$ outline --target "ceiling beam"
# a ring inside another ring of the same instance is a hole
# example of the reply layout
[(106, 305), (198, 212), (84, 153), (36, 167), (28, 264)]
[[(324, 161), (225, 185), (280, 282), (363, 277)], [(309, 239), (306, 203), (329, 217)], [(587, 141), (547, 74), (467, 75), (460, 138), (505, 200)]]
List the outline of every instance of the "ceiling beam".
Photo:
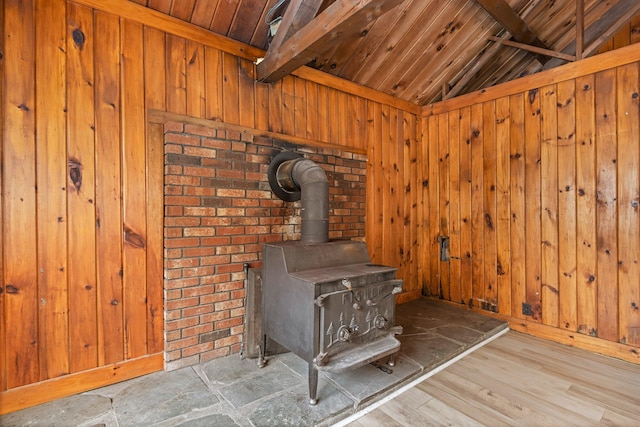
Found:
[[(597, 20), (584, 30), (584, 42), (588, 40), (587, 45), (581, 56), (585, 58), (596, 51), (601, 46), (612, 36), (618, 32), (622, 27), (630, 22), (640, 11), (640, 1), (636, 0), (619, 0)], [(560, 65), (565, 61), (555, 58), (544, 64), (543, 70), (551, 69)], [(576, 54), (576, 42), (574, 41), (561, 51), (571, 56)]]
[[(541, 48), (548, 49), (548, 48), (529, 27), (525, 21), (521, 19), (519, 15), (513, 10), (505, 0), (476, 0), (477, 3), (485, 10), (504, 28), (510, 33), (516, 42)], [(543, 55), (536, 55), (537, 59), (543, 64), (547, 62), (548, 58)]]
[[(291, 35), (276, 48), (268, 50), (264, 58), (257, 66), (257, 76), (259, 81), (270, 82), (278, 80), (322, 54), (325, 50), (345, 36), (360, 32), (362, 26), (378, 18), (402, 2), (404, 0), (341, 0), (333, 3), (306, 25)], [(315, 0), (302, 0), (307, 1), (315, 2)]]
[(526, 44), (515, 42), (508, 40), (504, 40), (498, 37), (490, 36), (488, 39), (498, 43), (524, 50), (526, 50), (538, 54), (561, 59), (572, 62), (576, 60), (576, 56), (568, 55), (563, 53)]
[(581, 60), (583, 58), (584, 44), (584, 0), (576, 0), (576, 49), (575, 56), (577, 60)]
[(287, 6), (281, 22), (275, 35), (268, 49), (276, 49), (292, 35), (298, 31), (312, 20), (316, 15), (324, 0), (290, 0)]

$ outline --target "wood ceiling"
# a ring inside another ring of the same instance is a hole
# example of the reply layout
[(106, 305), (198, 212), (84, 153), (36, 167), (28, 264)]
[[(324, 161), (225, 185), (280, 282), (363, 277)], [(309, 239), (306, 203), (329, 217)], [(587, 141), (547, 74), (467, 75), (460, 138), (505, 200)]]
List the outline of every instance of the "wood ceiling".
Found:
[[(569, 60), (594, 54), (599, 46), (640, 12), (640, 1), (634, 0), (288, 0), (277, 9), (276, 16), (284, 12), (283, 23), (269, 47), (265, 18), (278, 0), (128, 0), (267, 51), (263, 64), (258, 65), (258, 75), (265, 81), (275, 80), (303, 63), (334, 75), (420, 105), (424, 105), (483, 88), (565, 63)], [(576, 45), (583, 47), (576, 54)]]

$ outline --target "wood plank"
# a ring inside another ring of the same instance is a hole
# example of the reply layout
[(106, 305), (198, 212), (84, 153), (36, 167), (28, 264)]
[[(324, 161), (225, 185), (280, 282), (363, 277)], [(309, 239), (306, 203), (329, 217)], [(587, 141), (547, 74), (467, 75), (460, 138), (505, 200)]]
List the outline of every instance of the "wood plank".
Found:
[(429, 270), (430, 276), (429, 275), (427, 295), (438, 297), (440, 296), (440, 279), (439, 244), (438, 240), (439, 230), (439, 210), (440, 206), (439, 199), (439, 193), (438, 160), (439, 116), (433, 116), (428, 118), (428, 126), (427, 130), (428, 138), (428, 158), (429, 204), (428, 208), (429, 216), (429, 230), (427, 237)]
[(558, 256), (559, 314), (558, 319), (559, 327), (573, 331), (577, 331), (576, 291), (577, 281), (577, 249), (576, 228), (578, 212), (576, 210), (576, 130), (576, 116), (575, 79), (557, 84), (557, 125), (558, 201)]
[(149, 123), (147, 129), (146, 148), (146, 165), (147, 169), (146, 180), (147, 195), (146, 200), (147, 230), (146, 259), (147, 305), (146, 309), (147, 325), (147, 353), (152, 354), (164, 351), (164, 295), (163, 291), (164, 285), (163, 277), (164, 253), (163, 249), (164, 245), (163, 237), (164, 227), (164, 169), (164, 129), (162, 125)]
[[(341, 114), (339, 106), (339, 93), (336, 89), (329, 88), (328, 97), (329, 101), (328, 102), (331, 107), (329, 110), (329, 140), (333, 143), (339, 143), (340, 139), (340, 118)], [(380, 116), (382, 118), (382, 111)]]
[(275, 132), (282, 133), (283, 131), (283, 92), (283, 81), (279, 81), (268, 85), (269, 89), (269, 130)]
[(318, 16), (286, 40), (274, 50), (269, 49), (264, 58), (258, 65), (257, 73), (259, 81), (273, 82), (285, 76), (320, 55), (326, 47), (330, 45), (329, 41), (335, 33), (348, 38), (350, 34), (359, 33), (363, 23), (371, 22), (384, 14), (400, 3), (400, 0), (371, 1), (345, 0), (346, 1), (333, 3)]
[[(509, 188), (511, 217), (510, 230), (510, 246), (511, 316), (522, 318), (522, 303), (526, 301), (526, 256), (525, 223), (526, 216), (525, 199), (525, 185), (526, 169), (525, 161), (524, 94), (510, 95), (509, 104), (510, 158), (510, 184)], [(499, 304), (504, 303), (499, 298)]]
[(234, 56), (227, 53), (222, 53), (223, 73), (223, 82), (222, 86), (223, 96), (223, 118), (224, 122), (232, 124), (240, 124), (239, 97), (239, 64), (240, 58)]
[(617, 169), (616, 165), (617, 157), (617, 149), (616, 145), (617, 135), (616, 129), (617, 119), (615, 98), (610, 95), (616, 92), (615, 69), (596, 73), (595, 115), (596, 119), (596, 157), (597, 161), (596, 182), (597, 205), (596, 212), (596, 227), (598, 249), (597, 258), (598, 295), (598, 337), (611, 341), (618, 341), (618, 318), (609, 314), (618, 311), (618, 272), (617, 229), (616, 225), (617, 217)]
[(186, 93), (186, 40), (182, 38), (167, 33), (166, 40), (166, 60), (165, 64), (166, 70), (166, 85), (167, 111), (172, 113), (185, 115), (187, 112), (186, 104), (187, 100)]
[(376, 159), (380, 157), (377, 133), (375, 127), (375, 106), (371, 101), (367, 101), (367, 121), (365, 129), (365, 137), (367, 150), (366, 171), (367, 180), (366, 181), (366, 187), (365, 210), (366, 214), (365, 225), (365, 240), (367, 244), (367, 249), (372, 260), (377, 259), (376, 250), (376, 208), (380, 204), (375, 202), (376, 198), (376, 190), (375, 179), (378, 174)]
[[(95, 114), (94, 91), (94, 39), (93, 10), (70, 3), (67, 10), (67, 76), (68, 120), (67, 158), (68, 168), (67, 197), (68, 225), (68, 262), (69, 306), (74, 308), (69, 311), (69, 360), (70, 372), (78, 372), (96, 367), (98, 362), (97, 335), (97, 317), (96, 260), (94, 256), (96, 252), (96, 240), (95, 233), (85, 231), (95, 229), (96, 220), (95, 207), (95, 131), (94, 120)], [(76, 43), (70, 34), (78, 34), (83, 34), (83, 43)]]
[(428, 237), (430, 228), (429, 190), (430, 190), (429, 179), (428, 139), (426, 141), (424, 135), (429, 135), (428, 130), (428, 119), (418, 117), (419, 133), (422, 137), (419, 141), (419, 146), (417, 152), (417, 180), (416, 184), (419, 190), (417, 200), (417, 226), (418, 252), (417, 256), (418, 272), (418, 284), (421, 291), (422, 295), (426, 295), (429, 287), (430, 271), (430, 246)]
[(222, 53), (220, 50), (209, 47), (205, 47), (205, 93), (206, 107), (205, 118), (212, 120), (223, 120), (223, 66)]
[(472, 230), (471, 221), (473, 209), (471, 200), (472, 190), (471, 130), (470, 126), (470, 108), (466, 107), (459, 110), (460, 129), (459, 142), (459, 155), (460, 207), (460, 250), (461, 264), (460, 268), (461, 286), (460, 296), (462, 304), (468, 304), (472, 297)]
[(137, 359), (111, 364), (86, 371), (76, 373), (29, 385), (13, 390), (9, 390), (0, 394), (0, 399), (3, 403), (0, 407), (0, 415), (12, 412), (65, 397), (113, 384), (115, 382), (128, 380), (154, 372), (162, 370), (164, 362), (164, 352)]
[(440, 270), (439, 297), (450, 301), (450, 260), (443, 260), (443, 251), (440, 239), (450, 239), (450, 228), (449, 215), (450, 201), (449, 197), (450, 185), (449, 169), (450, 169), (449, 147), (450, 143), (449, 128), (449, 114), (445, 113), (438, 116), (438, 200), (439, 204), (438, 213), (438, 242), (440, 245), (439, 257), (440, 261)]
[(497, 244), (497, 202), (496, 187), (497, 183), (496, 122), (496, 103), (491, 101), (482, 104), (483, 117), (482, 121), (483, 149), (482, 157), (483, 161), (483, 205), (482, 216), (483, 222), (482, 229), (484, 251), (482, 256), (484, 264), (484, 294), (483, 301), (490, 305), (486, 308), (493, 311), (497, 303)]
[(495, 268), (497, 276), (497, 286), (496, 293), (499, 313), (511, 316), (511, 275), (510, 224), (511, 220), (510, 216), (510, 116), (509, 97), (504, 97), (496, 100), (496, 205), (496, 237), (497, 263)]
[(457, 303), (461, 303), (461, 270), (460, 231), (461, 227), (460, 214), (460, 150), (461, 148), (460, 115), (459, 111), (455, 110), (449, 113), (449, 181), (449, 221), (450, 227), (449, 234), (450, 240), (449, 244), (450, 254), (450, 274), (449, 287), (450, 293), (449, 300)]
[[(306, 81), (306, 108), (307, 112), (306, 129), (306, 133), (305, 137), (309, 139), (319, 139), (319, 125), (320, 121), (319, 114), (319, 108), (325, 108), (325, 114), (326, 112), (326, 103), (323, 105), (320, 104), (318, 96), (318, 85), (315, 83)], [(363, 144), (361, 148), (365, 148)]]
[(120, 120), (122, 125), (122, 185), (123, 253), (123, 294), (125, 359), (136, 358), (147, 354), (147, 328), (146, 249), (147, 245), (146, 200), (146, 147), (141, 141), (145, 141), (144, 76), (143, 51), (143, 28), (140, 24), (123, 21), (121, 29), (121, 71), (122, 75)]
[(166, 69), (165, 65), (166, 55), (165, 48), (166, 46), (165, 33), (149, 27), (144, 27), (144, 63), (145, 104), (147, 109), (166, 110)]
[[(337, 140), (333, 141), (339, 145), (344, 145), (348, 137), (347, 129), (351, 125), (348, 114), (348, 103), (349, 95), (343, 92), (338, 92), (338, 104), (337, 102), (338, 120), (337, 122), (338, 130)], [(391, 133), (393, 130), (389, 127), (389, 134), (385, 136), (390, 143), (392, 138)], [(390, 126), (394, 125), (395, 121), (389, 116)], [(390, 114), (394, 109), (393, 107), (389, 107)]]
[(540, 89), (529, 90), (525, 97), (524, 143), (525, 149), (525, 188), (524, 192), (526, 196), (525, 213), (526, 288), (526, 302), (530, 307), (532, 314), (527, 319), (541, 322), (541, 267), (542, 263), (541, 244), (542, 239), (541, 234), (541, 162), (540, 97)]
[[(3, 285), (6, 297), (4, 317), (6, 327), (4, 349), (7, 371), (2, 373), (8, 389), (39, 381), (38, 307), (37, 240), (35, 224), (36, 218), (35, 108), (35, 21), (32, 2), (8, 0), (4, 2), (4, 57), (3, 140), (3, 191), (2, 206), (4, 247), (12, 250), (5, 250), (3, 264), (4, 270)], [(22, 363), (29, 359), (34, 363)]]
[(640, 127), (639, 102), (638, 98), (640, 77), (639, 65), (635, 63), (616, 69), (617, 87), (617, 127), (618, 135), (617, 160), (618, 174), (617, 185), (618, 219), (617, 223), (619, 260), (618, 265), (619, 319), (618, 338), (620, 343), (640, 346), (640, 268), (638, 264), (640, 260), (640, 223), (639, 219), (640, 191)]
[(383, 174), (382, 189), (382, 206), (387, 208), (383, 210), (382, 235), (383, 262), (390, 265), (393, 254), (393, 248), (392, 244), (393, 234), (393, 226), (391, 222), (393, 205), (392, 194), (392, 176), (393, 170), (392, 153), (395, 152), (392, 145), (392, 139), (391, 134), (394, 130), (392, 126), (391, 113), (391, 108), (384, 105), (382, 107), (382, 170)]
[(239, 87), (238, 91), (239, 103), (239, 124), (246, 127), (253, 128), (256, 126), (255, 119), (255, 112), (257, 108), (256, 104), (255, 73), (255, 67), (253, 63), (244, 59), (238, 59), (239, 67), (239, 74), (238, 81)]
[(471, 225), (472, 263), (472, 293), (473, 303), (477, 304), (479, 300), (484, 300), (485, 285), (484, 262), (484, 238), (483, 236), (485, 220), (484, 211), (484, 182), (483, 178), (484, 174), (484, 154), (483, 149), (484, 145), (483, 124), (483, 108), (482, 104), (478, 104), (471, 107), (470, 124), (471, 156)]
[[(282, 79), (282, 132), (290, 135), (295, 136), (295, 78), (287, 75), (287, 78)], [(336, 142), (336, 139), (332, 139), (332, 142)]]
[[(382, 204), (383, 197), (384, 168), (383, 137), (382, 130), (383, 120), (382, 105), (376, 102), (373, 106), (373, 113), (374, 119), (372, 133), (373, 157), (372, 159), (373, 175), (368, 175), (374, 182), (373, 194), (367, 194), (367, 201), (374, 204), (373, 209), (367, 211), (373, 214), (372, 219), (374, 234), (368, 235), (367, 239), (373, 239), (369, 246), (373, 246), (373, 251), (372, 258), (375, 262), (382, 263), (384, 256), (382, 248), (383, 244), (382, 232), (384, 221), (384, 208)], [(330, 112), (335, 109), (330, 109)]]
[(418, 217), (418, 194), (422, 185), (418, 185), (418, 164), (417, 160), (419, 143), (417, 135), (417, 118), (414, 114), (406, 113), (405, 128), (405, 135), (407, 135), (405, 145), (405, 165), (404, 169), (405, 173), (405, 225), (408, 221), (409, 227), (405, 226), (405, 240), (408, 250), (404, 249), (409, 262), (408, 285), (405, 283), (406, 290), (415, 291), (420, 295), (421, 285), (418, 274), (419, 249), (418, 242), (418, 234), (419, 230)]
[[(0, 392), (6, 390), (7, 369), (6, 365), (7, 357), (6, 351), (7, 345), (6, 332), (7, 324), (5, 315), (6, 311), (5, 306), (5, 294), (4, 255), (4, 223), (3, 219), (4, 199), (3, 178), (0, 172), (0, 286), (4, 289), (0, 296), (0, 343), (2, 347), (0, 351)], [(4, 129), (5, 118), (4, 111), (6, 107), (4, 95), (4, 85), (0, 83), (0, 135), (5, 138)], [(5, 72), (4, 55), (0, 60), (0, 81), (5, 82)], [(0, 7), (0, 34), (5, 34), (4, 29), (4, 7)], [(4, 139), (0, 146), (0, 162), (4, 160), (3, 151)], [(4, 51), (4, 42), (2, 45)]]
[(120, 68), (120, 31), (119, 18), (97, 11), (94, 15), (95, 23), (95, 51), (102, 54), (95, 57), (96, 153), (96, 246), (98, 334), (98, 366), (116, 363), (124, 359), (124, 332), (123, 313), (122, 252), (121, 171), (121, 150), (120, 137), (121, 133), (120, 110), (121, 101)]
[(579, 77), (609, 69), (618, 66), (629, 64), (640, 60), (640, 45), (636, 44), (613, 51), (577, 62), (564, 65), (505, 83), (462, 95), (455, 98), (439, 102), (423, 107), (422, 115), (432, 115), (494, 99), (507, 95), (530, 90), (530, 88), (540, 87), (547, 84), (551, 81), (558, 82)]
[(191, 116), (204, 118), (206, 109), (205, 102), (206, 98), (205, 85), (205, 70), (204, 47), (205, 46), (187, 39), (186, 44), (186, 109), (187, 115)]
[[(392, 155), (391, 159), (393, 161), (391, 169), (392, 175), (392, 215), (391, 220), (393, 225), (392, 232), (393, 237), (392, 250), (392, 257), (393, 265), (399, 266), (401, 278), (405, 270), (403, 251), (404, 234), (403, 191), (403, 173), (402, 168), (403, 162), (404, 146), (403, 142), (405, 138), (403, 122), (404, 122), (403, 112), (397, 109), (392, 109), (391, 121), (392, 129), (390, 144)], [(348, 106), (353, 104), (348, 99)], [(349, 136), (347, 141), (350, 141)]]
[(259, 83), (255, 82), (255, 127), (260, 130), (269, 130), (269, 86), (264, 84)]
[[(298, 78), (294, 78), (294, 135), (302, 138), (306, 137), (307, 121), (307, 111), (306, 82), (303, 80)], [(340, 141), (342, 144), (343, 140)]]
[[(329, 100), (328, 96), (329, 92), (329, 88), (324, 85), (317, 85), (317, 111), (318, 115), (317, 120), (317, 139), (324, 142), (330, 142), (329, 131), (330, 127), (329, 124), (329, 120), (331, 108), (329, 104)], [(374, 105), (373, 101), (368, 100), (364, 100), (368, 107)], [(367, 149), (368, 147), (366, 141), (363, 148)], [(366, 109), (369, 113), (369, 108)], [(371, 117), (372, 121), (373, 117)]]
[[(40, 359), (40, 381), (69, 373), (68, 299), (67, 232), (67, 202), (66, 195), (67, 173), (66, 130), (66, 58), (65, 54), (66, 16), (65, 5), (60, 2), (37, 0), (35, 4), (36, 12), (36, 44), (37, 56), (35, 76), (37, 82), (35, 107), (38, 117), (36, 124), (36, 156), (37, 220), (36, 224), (38, 241), (47, 243), (38, 245), (38, 272), (39, 321), (38, 330)], [(43, 48), (53, 46), (57, 48)]]
[(545, 325), (557, 326), (559, 313), (558, 298), (559, 291), (558, 276), (558, 150), (557, 96), (555, 85), (550, 85), (541, 88), (540, 108), (541, 112), (540, 153), (541, 175), (541, 210), (542, 271), (541, 283), (542, 321)]
[(576, 265), (577, 288), (576, 292), (577, 332), (593, 336), (597, 335), (598, 306), (597, 299), (598, 295), (596, 216), (597, 195), (596, 190), (595, 89), (595, 78), (593, 74), (576, 79), (576, 184), (577, 192), (576, 209), (579, 213), (576, 225), (576, 238), (578, 246)]

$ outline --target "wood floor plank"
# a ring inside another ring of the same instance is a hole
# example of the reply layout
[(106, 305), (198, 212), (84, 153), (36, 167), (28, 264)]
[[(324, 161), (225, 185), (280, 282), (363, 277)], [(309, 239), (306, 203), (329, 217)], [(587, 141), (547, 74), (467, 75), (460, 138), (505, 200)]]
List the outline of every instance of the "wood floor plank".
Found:
[(462, 425), (467, 426), (565, 426), (569, 425), (640, 426), (640, 366), (511, 331), (386, 403), (349, 425), (353, 427), (374, 426)]

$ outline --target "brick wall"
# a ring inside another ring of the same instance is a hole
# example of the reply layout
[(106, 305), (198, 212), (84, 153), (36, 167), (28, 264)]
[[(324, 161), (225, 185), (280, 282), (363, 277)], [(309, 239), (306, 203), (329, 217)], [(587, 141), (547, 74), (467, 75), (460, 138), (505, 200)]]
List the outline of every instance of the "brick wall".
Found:
[(366, 156), (331, 149), (306, 147), (253, 135), (248, 131), (226, 130), (173, 122), (165, 123), (165, 189), (164, 194), (165, 214), (164, 227), (165, 351), (166, 369), (175, 369), (241, 351), (245, 294), (244, 283), (244, 266), (261, 267), (262, 243), (300, 239), (300, 203), (284, 202), (271, 193), (267, 178), (267, 169), (272, 158), (282, 150), (296, 151), (319, 164), (327, 173), (330, 189), (330, 220), (329, 231), (331, 239), (364, 239), (365, 220)]

